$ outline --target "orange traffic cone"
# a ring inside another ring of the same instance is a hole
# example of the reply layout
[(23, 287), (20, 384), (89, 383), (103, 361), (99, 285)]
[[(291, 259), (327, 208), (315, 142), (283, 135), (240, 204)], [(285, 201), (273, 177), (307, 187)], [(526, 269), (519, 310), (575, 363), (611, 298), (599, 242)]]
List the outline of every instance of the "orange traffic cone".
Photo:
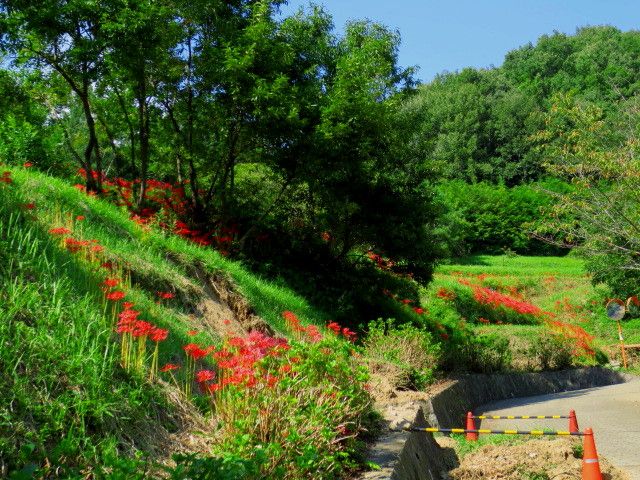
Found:
[(583, 457), (582, 468), (582, 480), (602, 480), (598, 457), (595, 445), (593, 432), (591, 428), (586, 428), (584, 432)]
[(572, 433), (578, 433), (579, 431), (576, 415), (574, 410), (570, 410), (569, 417), (569, 432)]
[[(472, 412), (468, 412), (467, 414), (466, 425), (466, 430), (476, 430), (475, 422), (474, 421)], [(466, 435), (466, 439), (472, 441), (477, 441), (478, 439), (478, 433), (467, 432)]]

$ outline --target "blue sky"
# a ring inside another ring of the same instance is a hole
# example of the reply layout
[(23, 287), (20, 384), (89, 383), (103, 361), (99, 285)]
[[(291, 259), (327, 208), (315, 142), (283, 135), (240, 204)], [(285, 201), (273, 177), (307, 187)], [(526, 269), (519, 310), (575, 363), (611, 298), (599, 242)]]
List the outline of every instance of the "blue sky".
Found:
[[(332, 14), (337, 30), (341, 32), (347, 20), (368, 18), (400, 31), (402, 38), (400, 53), (400, 64), (404, 66), (416, 65), (420, 67), (417, 76), (426, 82), (442, 71), (454, 71), (468, 66), (479, 67), (500, 66), (507, 52), (529, 42), (535, 42), (541, 35), (555, 31), (574, 33), (577, 27), (591, 25), (612, 25), (624, 30), (640, 29), (640, 0), (421, 0), (317, 0), (314, 2), (325, 6), (327, 11)], [(309, 4), (308, 0), (289, 0), (289, 4), (283, 8), (283, 13), (289, 13)]]

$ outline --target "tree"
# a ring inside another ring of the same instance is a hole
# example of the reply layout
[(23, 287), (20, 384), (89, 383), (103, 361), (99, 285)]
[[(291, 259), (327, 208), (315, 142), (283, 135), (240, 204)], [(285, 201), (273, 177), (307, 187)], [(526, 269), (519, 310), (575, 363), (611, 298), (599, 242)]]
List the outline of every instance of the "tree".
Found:
[(619, 103), (616, 113), (605, 115), (602, 109), (592, 104), (578, 101), (570, 95), (556, 97), (556, 101), (546, 118), (546, 128), (536, 136), (547, 159), (547, 167), (552, 174), (572, 181), (574, 189), (566, 194), (555, 194), (557, 203), (551, 212), (551, 220), (537, 233), (550, 241), (577, 247), (584, 253), (596, 281), (605, 281), (620, 295), (636, 295), (640, 272), (640, 143), (638, 127), (640, 118), (640, 99), (636, 97)]
[(1, 0), (0, 5), (0, 19), (1, 45), (4, 50), (11, 52), (18, 63), (23, 62), (34, 66), (52, 69), (64, 79), (80, 101), (86, 122), (88, 140), (83, 157), (78, 158), (81, 165), (87, 172), (96, 171), (96, 175), (87, 174), (87, 188), (96, 191), (101, 191), (102, 173), (102, 156), (92, 107), (91, 96), (93, 84), (98, 78), (102, 64), (104, 48), (101, 27), (101, 5), (99, 0), (65, 0), (35, 2), (19, 0)]

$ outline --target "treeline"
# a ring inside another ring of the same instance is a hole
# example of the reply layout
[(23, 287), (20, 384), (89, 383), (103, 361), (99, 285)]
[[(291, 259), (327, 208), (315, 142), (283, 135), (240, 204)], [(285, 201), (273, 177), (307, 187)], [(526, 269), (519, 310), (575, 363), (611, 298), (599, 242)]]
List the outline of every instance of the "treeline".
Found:
[[(640, 32), (622, 32), (612, 27), (588, 27), (572, 35), (555, 33), (509, 53), (502, 67), (443, 74), (427, 85), (417, 85), (412, 70), (398, 66), (399, 34), (372, 22), (350, 22), (342, 36), (335, 33), (331, 17), (317, 6), (284, 18), (278, 10), (284, 0), (128, 0), (97, 0), (42, 2), (0, 0), (0, 43), (6, 69), (0, 72), (0, 160), (12, 163), (30, 162), (57, 175), (73, 179), (79, 167), (89, 173), (85, 180), (88, 191), (101, 192), (103, 179), (118, 177), (136, 181), (132, 208), (138, 212), (150, 208), (146, 194), (150, 178), (165, 181), (184, 188), (187, 215), (180, 219), (197, 229), (234, 231), (230, 253), (245, 260), (260, 272), (295, 284), (302, 293), (317, 297), (340, 318), (374, 314), (380, 279), (366, 253), (371, 250), (393, 260), (394, 269), (427, 282), (437, 259), (480, 251), (544, 254), (562, 251), (530, 236), (557, 194), (571, 192), (570, 177), (549, 169), (551, 149), (560, 140), (544, 136), (556, 106), (566, 99), (600, 108), (604, 120), (619, 117), (624, 99), (635, 95), (640, 87)], [(580, 243), (543, 233), (537, 235), (568, 247)], [(366, 307), (353, 309), (363, 299)]]
[(580, 29), (574, 36), (558, 33), (541, 37), (535, 45), (529, 44), (508, 53), (502, 67), (483, 70), (468, 68), (459, 72), (440, 75), (432, 82), (419, 88), (418, 93), (406, 105), (406, 114), (412, 117), (417, 128), (412, 138), (416, 153), (446, 178), (464, 180), (471, 183), (486, 181), (510, 186), (537, 180), (547, 175), (543, 164), (547, 157), (535, 135), (545, 128), (546, 115), (557, 102), (558, 95), (570, 94), (578, 101), (588, 102), (603, 109), (606, 114), (615, 114), (619, 102), (640, 92), (640, 31), (623, 32), (613, 27), (589, 27)]

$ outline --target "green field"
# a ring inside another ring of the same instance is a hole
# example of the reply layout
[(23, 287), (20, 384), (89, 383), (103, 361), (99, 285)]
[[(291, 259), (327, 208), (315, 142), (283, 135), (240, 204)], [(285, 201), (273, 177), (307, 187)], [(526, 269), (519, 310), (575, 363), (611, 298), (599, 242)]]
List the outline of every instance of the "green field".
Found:
[[(434, 282), (422, 291), (422, 303), (442, 311), (442, 304), (435, 294), (442, 288), (453, 288), (460, 280), (478, 282), (487, 287), (506, 292), (516, 292), (522, 299), (548, 313), (551, 320), (578, 326), (594, 336), (593, 345), (614, 360), (619, 360), (619, 350), (617, 346), (617, 324), (606, 317), (604, 306), (609, 297), (608, 289), (602, 285), (593, 285), (590, 276), (585, 272), (583, 260), (576, 256), (552, 257), (540, 257), (509, 255), (492, 256), (488, 255), (478, 255), (460, 259), (449, 264), (442, 265), (436, 270)], [(527, 358), (530, 341), (546, 329), (546, 325), (482, 324), (471, 323), (473, 330), (479, 334), (494, 334), (509, 339), (514, 356), (514, 367), (525, 367), (528, 362)], [(626, 319), (622, 323), (627, 343), (640, 343), (640, 319)], [(462, 315), (450, 306), (443, 311), (450, 324), (461, 320)]]

